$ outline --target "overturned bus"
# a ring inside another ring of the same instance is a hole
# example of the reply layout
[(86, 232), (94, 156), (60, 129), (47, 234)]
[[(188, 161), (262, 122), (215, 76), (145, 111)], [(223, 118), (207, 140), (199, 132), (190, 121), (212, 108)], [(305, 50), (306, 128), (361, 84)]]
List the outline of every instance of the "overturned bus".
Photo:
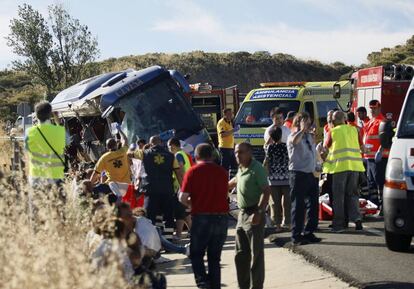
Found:
[(139, 139), (147, 140), (152, 136), (168, 131), (175, 130), (175, 136), (193, 147), (202, 142), (210, 142), (210, 138), (200, 118), (194, 111), (183, 93), (190, 88), (184, 78), (176, 71), (169, 71), (159, 66), (154, 66), (138, 71), (131, 69), (119, 72), (113, 72), (100, 75), (87, 79), (64, 90), (57, 95), (52, 102), (53, 110), (58, 113), (59, 117), (64, 119), (65, 126), (71, 138), (71, 144), (68, 150), (71, 159), (76, 158), (81, 155), (89, 161), (96, 161), (105, 150), (105, 140), (112, 136), (111, 129), (111, 124), (115, 122), (120, 124), (131, 143)]

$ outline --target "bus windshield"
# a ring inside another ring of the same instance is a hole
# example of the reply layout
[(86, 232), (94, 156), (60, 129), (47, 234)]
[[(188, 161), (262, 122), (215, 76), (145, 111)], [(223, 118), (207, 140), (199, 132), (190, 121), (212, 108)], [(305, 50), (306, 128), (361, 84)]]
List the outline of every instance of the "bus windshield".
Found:
[(300, 101), (274, 100), (272, 101), (260, 101), (244, 102), (237, 115), (234, 124), (247, 127), (259, 127), (268, 126), (272, 124), (272, 120), (270, 116), (270, 113), (273, 108), (279, 107), (283, 112), (285, 118), (287, 114), (290, 111), (298, 112), (300, 104)]
[(200, 131), (203, 127), (200, 119), (195, 113), (188, 102), (172, 79), (165, 78), (142, 90), (135, 91), (119, 101), (118, 106), (125, 114), (122, 125), (126, 132), (129, 140), (142, 139), (148, 140), (152, 136), (171, 129), (176, 129), (176, 137), (183, 140)]
[(413, 138), (414, 136), (414, 90), (413, 91), (412, 89), (407, 97), (407, 101), (403, 112), (401, 113), (403, 114), (399, 126), (398, 137), (405, 138)]

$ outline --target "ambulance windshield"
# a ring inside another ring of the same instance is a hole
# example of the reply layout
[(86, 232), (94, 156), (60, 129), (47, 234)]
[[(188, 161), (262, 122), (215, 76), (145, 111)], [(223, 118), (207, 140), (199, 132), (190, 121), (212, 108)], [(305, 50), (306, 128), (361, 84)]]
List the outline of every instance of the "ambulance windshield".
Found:
[(414, 90), (413, 91), (412, 89), (407, 97), (407, 101), (403, 112), (398, 133), (398, 137), (405, 138), (413, 138), (414, 136)]
[(280, 100), (274, 100), (266, 101), (259, 101), (245, 102), (242, 106), (237, 115), (234, 124), (247, 127), (259, 127), (268, 126), (272, 124), (272, 120), (270, 116), (270, 113), (273, 108), (279, 107), (283, 112), (285, 118), (287, 114), (290, 111), (298, 112), (300, 101)]

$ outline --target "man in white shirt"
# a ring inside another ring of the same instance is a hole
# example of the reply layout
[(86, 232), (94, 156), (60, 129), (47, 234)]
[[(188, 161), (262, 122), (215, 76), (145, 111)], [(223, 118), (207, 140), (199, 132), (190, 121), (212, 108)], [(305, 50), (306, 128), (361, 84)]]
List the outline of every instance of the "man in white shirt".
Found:
[(264, 135), (264, 143), (265, 141), (264, 147), (266, 147), (273, 142), (270, 136), (270, 132), (272, 128), (276, 127), (280, 127), (282, 131), (282, 135), (281, 140), (282, 143), (287, 143), (287, 139), (291, 132), (290, 129), (283, 125), (284, 121), (283, 111), (280, 108), (276, 107), (271, 110), (270, 115), (272, 119), (273, 123), (273, 124), (266, 128)]

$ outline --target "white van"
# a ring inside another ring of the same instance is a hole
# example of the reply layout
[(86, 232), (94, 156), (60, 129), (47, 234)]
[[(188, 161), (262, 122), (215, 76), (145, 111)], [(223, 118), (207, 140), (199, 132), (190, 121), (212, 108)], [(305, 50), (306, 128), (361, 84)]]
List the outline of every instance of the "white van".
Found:
[[(383, 201), (385, 232), (385, 237), (387, 246), (390, 250), (397, 251), (405, 251), (409, 250), (414, 232), (414, 79), (410, 84), (398, 122), (395, 136), (392, 141), (392, 145), (386, 172), (386, 178), (383, 195)], [(381, 140), (383, 147), (391, 138), (390, 128), (383, 130), (387, 136)]]

